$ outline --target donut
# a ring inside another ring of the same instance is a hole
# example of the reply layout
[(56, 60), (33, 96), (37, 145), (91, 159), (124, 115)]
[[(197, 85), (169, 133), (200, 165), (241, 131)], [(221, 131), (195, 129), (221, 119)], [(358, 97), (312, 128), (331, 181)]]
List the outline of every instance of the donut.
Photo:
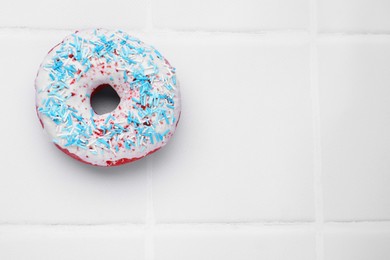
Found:
[[(181, 110), (179, 86), (176, 77), (176, 71), (157, 49), (120, 30), (93, 29), (93, 30), (76, 31), (50, 50), (41, 64), (35, 81), (36, 107), (37, 114), (43, 128), (57, 148), (73, 158), (85, 163), (98, 166), (114, 166), (135, 161), (156, 151), (165, 145), (170, 139), (174, 133), (178, 124)], [(114, 110), (106, 113), (100, 114), (91, 106), (91, 98), (105, 87), (110, 87), (116, 92), (120, 99), (119, 103)]]

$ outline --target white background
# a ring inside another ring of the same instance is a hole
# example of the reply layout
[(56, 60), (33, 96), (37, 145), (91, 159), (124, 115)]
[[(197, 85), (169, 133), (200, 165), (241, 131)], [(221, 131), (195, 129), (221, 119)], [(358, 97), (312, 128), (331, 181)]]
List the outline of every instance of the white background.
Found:
[[(274, 260), (390, 260), (390, 1), (386, 0), (146, 0), (113, 0), (109, 1), (75, 0), (62, 1), (42, 0), (31, 1), (14, 0), (0, 2), (0, 73), (1, 79), (0, 126), (1, 140), (0, 159), (0, 259), (58, 259), (233, 260), (269, 259)], [(42, 131), (35, 113), (34, 94), (34, 81), (37, 70), (47, 51), (74, 30), (94, 27), (121, 28), (158, 48), (177, 69), (182, 89), (182, 118), (174, 138), (161, 151), (138, 162), (114, 168), (98, 168), (82, 164), (66, 156), (54, 147)]]

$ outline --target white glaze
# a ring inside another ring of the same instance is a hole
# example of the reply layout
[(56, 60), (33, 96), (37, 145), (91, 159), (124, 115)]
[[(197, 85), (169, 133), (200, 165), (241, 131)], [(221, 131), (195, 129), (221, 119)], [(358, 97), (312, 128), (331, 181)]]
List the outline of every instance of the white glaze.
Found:
[[(121, 43), (127, 35), (120, 31), (111, 31), (99, 29), (78, 32), (65, 38), (62, 43), (53, 48), (48, 54), (41, 65), (35, 82), (36, 90), (36, 102), (38, 113), (45, 130), (58, 146), (76, 155), (83, 161), (93, 165), (108, 166), (119, 160), (141, 158), (153, 151), (165, 145), (174, 132), (180, 115), (180, 94), (178, 85), (175, 79), (175, 70), (154, 48), (132, 37), (125, 42), (137, 49), (131, 49), (131, 53), (122, 55), (126, 51)], [(152, 113), (147, 117), (138, 116), (139, 105), (132, 98), (140, 99), (140, 88), (136, 86), (131, 91), (130, 84), (134, 78), (133, 73), (141, 68), (145, 69), (144, 74), (150, 81), (151, 88), (150, 93), (166, 95), (174, 100), (174, 109), (166, 108), (168, 101), (160, 100), (155, 111), (165, 110), (169, 123), (157, 113)], [(49, 97), (63, 103), (69, 108), (77, 110), (76, 115), (81, 117), (84, 124), (91, 128), (86, 131), (93, 134), (89, 137), (75, 136), (87, 142), (84, 149), (77, 145), (69, 145), (66, 135), (74, 134), (74, 130), (68, 130), (77, 126), (79, 121), (70, 115), (73, 111), (67, 111), (68, 115), (63, 114), (60, 123), (56, 124), (53, 119), (54, 117), (48, 115), (50, 109), (45, 104)], [(93, 90), (101, 84), (110, 84), (117, 92), (121, 99), (120, 103), (116, 109), (110, 113), (99, 115), (95, 113), (91, 114), (90, 96)], [(67, 87), (59, 91), (57, 96), (53, 96), (52, 86), (55, 81), (49, 76), (57, 72), (52, 68), (47, 68), (53, 65), (56, 57), (66, 66), (74, 65), (77, 70), (81, 70), (80, 74), (75, 73), (73, 77), (68, 77), (64, 82)], [(111, 40), (117, 45), (112, 55), (101, 56), (92, 50), (97, 47), (93, 43), (102, 43), (98, 37), (102, 35)], [(162, 134), (169, 131), (159, 142), (155, 136), (147, 137), (136, 133), (136, 125), (145, 128), (151, 128), (151, 132)], [(113, 129), (102, 136), (98, 134), (103, 131), (97, 130), (102, 126), (108, 126), (114, 123), (126, 129), (126, 131), (112, 135)], [(80, 46), (81, 60), (76, 60), (77, 48), (71, 46), (76, 40)], [(129, 112), (137, 118), (140, 124), (128, 123)], [(136, 145), (131, 145), (130, 150), (123, 145), (126, 140), (131, 140)], [(86, 57), (89, 61), (92, 67), (85, 73), (87, 65), (82, 63)], [(103, 139), (108, 140), (109, 148), (96, 140)], [(125, 61), (122, 56), (130, 58), (136, 65)], [(72, 128), (67, 125), (70, 116), (72, 123)], [(124, 76), (125, 71), (129, 79), (126, 83)], [(113, 60), (108, 64), (106, 57)], [(137, 141), (137, 136), (141, 136), (141, 141)], [(158, 67), (158, 73), (153, 67)], [(97, 129), (93, 126), (93, 119)], [(108, 117), (112, 118), (107, 122), (106, 121)], [(135, 104), (138, 108), (132, 108)], [(115, 117), (114, 121), (111, 116)]]

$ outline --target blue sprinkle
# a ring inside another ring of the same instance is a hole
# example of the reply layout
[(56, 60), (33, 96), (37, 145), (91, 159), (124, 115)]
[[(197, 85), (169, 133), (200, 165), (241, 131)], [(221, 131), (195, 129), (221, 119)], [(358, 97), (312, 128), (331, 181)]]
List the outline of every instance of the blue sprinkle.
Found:
[(149, 137), (151, 144), (154, 144), (153, 135), (151, 134), (149, 134)]
[(67, 126), (72, 126), (73, 121), (72, 120), (70, 114), (69, 114), (67, 118)]
[(69, 110), (76, 113), (79, 112), (77, 110), (71, 107), (68, 107)]
[(104, 124), (107, 124), (112, 117), (112, 116), (110, 113), (109, 115), (106, 119)]
[(110, 148), (110, 147), (109, 143), (105, 140), (101, 138), (99, 138), (98, 140), (97, 138), (97, 142), (101, 143), (102, 144), (108, 149)]
[(166, 124), (169, 124), (169, 120), (167, 116), (166, 117), (166, 113), (164, 109), (161, 114), (162, 114), (165, 120)]
[(165, 137), (170, 131), (169, 129), (165, 131), (165, 132), (161, 135)]
[(161, 134), (157, 133), (155, 133), (155, 135), (157, 142), (162, 141), (163, 138), (162, 138)]
[(124, 82), (128, 82), (128, 78), (127, 73), (128, 72), (124, 71)]
[(162, 56), (160, 52), (155, 49), (154, 50), (155, 53), (159, 59), (162, 59)]
[(82, 117), (78, 115), (73, 112), (70, 114), (79, 121), (82, 121), (84, 119)]

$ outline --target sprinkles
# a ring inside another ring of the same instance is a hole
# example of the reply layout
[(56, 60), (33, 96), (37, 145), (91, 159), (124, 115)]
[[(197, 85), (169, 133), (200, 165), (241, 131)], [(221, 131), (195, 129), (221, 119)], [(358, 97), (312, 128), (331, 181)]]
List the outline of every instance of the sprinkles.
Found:
[[(109, 31), (101, 29), (77, 32), (66, 38), (48, 54), (39, 71), (36, 82), (37, 109), (38, 115), (47, 131), (56, 145), (83, 161), (94, 165), (109, 166), (141, 158), (165, 145), (176, 129), (176, 120), (180, 115), (180, 102), (175, 70), (156, 49), (121, 31)], [(121, 99), (120, 103), (114, 111), (101, 115), (96, 114), (91, 106), (90, 99), (96, 89), (103, 84), (108, 84), (115, 89)]]

